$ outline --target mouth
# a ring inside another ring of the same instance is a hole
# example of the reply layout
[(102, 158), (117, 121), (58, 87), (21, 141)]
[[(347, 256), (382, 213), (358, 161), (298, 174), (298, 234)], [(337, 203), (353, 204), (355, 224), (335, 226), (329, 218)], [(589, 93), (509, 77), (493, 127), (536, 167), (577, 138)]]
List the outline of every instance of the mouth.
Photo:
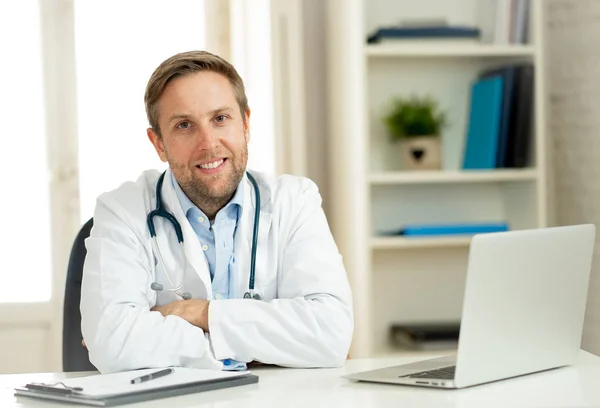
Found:
[(228, 160), (227, 158), (222, 158), (213, 161), (196, 165), (196, 168), (202, 172), (204, 174), (213, 174), (217, 173), (223, 169), (223, 168), (226, 164)]

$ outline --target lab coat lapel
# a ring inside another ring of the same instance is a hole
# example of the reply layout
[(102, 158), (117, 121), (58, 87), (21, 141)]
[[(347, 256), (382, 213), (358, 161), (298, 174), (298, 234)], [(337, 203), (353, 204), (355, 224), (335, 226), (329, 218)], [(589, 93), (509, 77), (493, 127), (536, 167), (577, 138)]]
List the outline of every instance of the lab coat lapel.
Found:
[[(235, 239), (235, 275), (232, 279), (234, 285), (237, 289), (236, 298), (242, 298), (248, 290), (249, 286), (252, 244), (254, 225), (254, 217), (256, 205), (254, 187), (245, 174), (244, 176), (244, 201), (242, 215)], [(259, 225), (258, 243), (255, 276), (255, 291), (258, 287), (261, 266), (261, 262), (265, 259), (264, 252), (266, 245), (267, 236), (270, 229), (272, 218), (272, 214), (261, 209)], [(261, 202), (260, 204), (262, 209), (269, 198), (264, 188), (259, 190), (261, 194)]]
[[(163, 199), (167, 208), (180, 223), (184, 240), (184, 252), (188, 262), (199, 277), (206, 288), (207, 299), (212, 299), (212, 287), (208, 265), (207, 261), (198, 239), (182, 209), (175, 190), (171, 181), (171, 170), (168, 168), (163, 185)], [(169, 245), (173, 251), (180, 251), (175, 233), (173, 231), (169, 240)], [(184, 289), (194, 292), (193, 288), (188, 287)]]

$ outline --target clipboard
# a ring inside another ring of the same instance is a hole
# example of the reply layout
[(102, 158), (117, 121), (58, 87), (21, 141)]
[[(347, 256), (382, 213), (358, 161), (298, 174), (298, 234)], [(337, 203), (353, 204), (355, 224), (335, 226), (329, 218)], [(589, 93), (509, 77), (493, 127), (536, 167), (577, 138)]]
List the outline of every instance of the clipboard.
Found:
[(100, 375), (95, 375), (64, 380), (56, 383), (29, 383), (15, 389), (15, 396), (74, 403), (92, 406), (108, 407), (159, 399), (251, 384), (258, 382), (258, 376), (254, 375), (249, 371), (220, 371), (179, 367), (174, 367), (174, 372), (170, 375), (139, 384), (131, 384), (131, 379), (146, 374), (157, 371), (157, 369), (147, 369)]

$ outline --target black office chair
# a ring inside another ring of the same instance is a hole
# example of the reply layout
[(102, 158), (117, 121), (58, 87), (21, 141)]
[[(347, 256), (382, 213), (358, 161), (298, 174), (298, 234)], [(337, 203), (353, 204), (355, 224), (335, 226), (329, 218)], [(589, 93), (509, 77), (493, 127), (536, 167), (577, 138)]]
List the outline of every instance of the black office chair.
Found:
[(91, 229), (93, 225), (93, 219), (89, 219), (83, 226), (77, 235), (74, 241), (69, 260), (65, 289), (63, 317), (63, 372), (82, 371), (93, 371), (97, 369), (90, 363), (87, 350), (82, 344), (81, 321), (80, 304), (82, 276), (85, 257), (87, 252), (84, 241), (90, 234)]

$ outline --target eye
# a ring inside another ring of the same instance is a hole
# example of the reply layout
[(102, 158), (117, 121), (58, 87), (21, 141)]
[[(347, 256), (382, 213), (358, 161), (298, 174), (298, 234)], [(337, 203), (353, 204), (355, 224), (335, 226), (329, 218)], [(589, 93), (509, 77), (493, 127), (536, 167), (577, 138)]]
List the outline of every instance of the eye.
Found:
[(187, 129), (192, 125), (188, 122), (184, 122), (186, 121), (179, 123), (176, 127), (183, 130)]
[(227, 118), (226, 115), (220, 114), (222, 115), (218, 115), (215, 117), (215, 121), (218, 123), (223, 123), (226, 119)]

